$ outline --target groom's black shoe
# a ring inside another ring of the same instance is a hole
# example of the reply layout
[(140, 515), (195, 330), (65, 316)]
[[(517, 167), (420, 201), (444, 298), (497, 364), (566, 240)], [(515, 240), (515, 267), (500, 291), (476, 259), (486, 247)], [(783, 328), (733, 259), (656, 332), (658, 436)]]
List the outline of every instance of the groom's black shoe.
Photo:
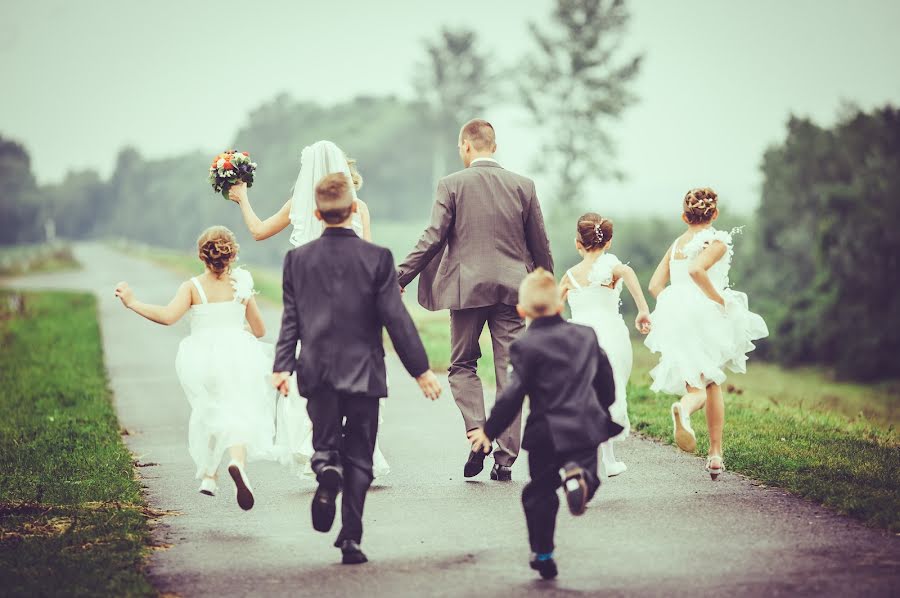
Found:
[(539, 560), (537, 555), (533, 554), (529, 564), (532, 569), (537, 571), (543, 579), (553, 579), (557, 577), (558, 573), (557, 565), (552, 557), (544, 560)]
[(362, 552), (358, 543), (353, 540), (344, 540), (340, 547), (342, 554), (342, 564), (360, 564), (368, 562), (366, 555)]
[(334, 466), (325, 466), (318, 474), (319, 485), (312, 502), (312, 521), (314, 529), (321, 532), (328, 532), (332, 527), (336, 512), (335, 503), (336, 498), (342, 486), (342, 472)]
[(464, 478), (470, 478), (476, 476), (483, 470), (485, 457), (491, 452), (490, 450), (486, 453), (480, 450), (476, 451), (471, 451), (468, 458), (467, 462), (464, 467)]
[(503, 465), (495, 463), (492, 469), (490, 476), (491, 480), (502, 481), (512, 481), (511, 466)]

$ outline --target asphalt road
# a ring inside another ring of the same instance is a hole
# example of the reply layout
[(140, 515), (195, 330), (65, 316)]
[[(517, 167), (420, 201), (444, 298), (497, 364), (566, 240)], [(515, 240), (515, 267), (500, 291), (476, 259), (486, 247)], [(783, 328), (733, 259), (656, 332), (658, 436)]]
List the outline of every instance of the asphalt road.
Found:
[[(714, 484), (703, 470), (704, 460), (653, 442), (631, 438), (617, 448), (629, 471), (604, 483), (585, 516), (573, 518), (562, 508), (557, 535), (558, 581), (541, 582), (527, 566), (528, 550), (519, 494), (528, 474), (524, 456), (513, 469), (513, 483), (491, 482), (486, 471), (473, 482), (461, 478), (467, 450), (462, 422), (444, 381), (445, 395), (435, 404), (423, 399), (394, 356), (388, 358), (392, 394), (385, 409), (379, 442), (394, 471), (374, 484), (366, 506), (364, 548), (371, 562), (361, 566), (342, 566), (331, 534), (313, 532), (308, 511), (315, 484), (273, 464), (250, 465), (249, 473), (256, 493), (256, 506), (248, 513), (237, 508), (228, 476), (223, 474), (218, 497), (200, 496), (187, 449), (188, 406), (174, 374), (176, 346), (189, 329), (186, 320), (170, 329), (150, 323), (123, 308), (113, 296), (115, 282), (127, 279), (143, 301), (167, 302), (182, 279), (170, 272), (97, 244), (77, 247), (82, 271), (26, 277), (9, 283), (23, 288), (67, 288), (94, 291), (98, 296), (105, 354), (121, 425), (130, 433), (123, 437), (134, 454), (150, 506), (171, 513), (160, 518), (154, 527), (155, 549), (148, 563), (150, 578), (162, 593), (183, 596), (565, 596), (584, 595), (675, 596), (884, 596), (900, 594), (900, 537), (868, 528), (811, 503), (728, 472)], [(271, 341), (277, 333), (278, 309), (264, 306)]]

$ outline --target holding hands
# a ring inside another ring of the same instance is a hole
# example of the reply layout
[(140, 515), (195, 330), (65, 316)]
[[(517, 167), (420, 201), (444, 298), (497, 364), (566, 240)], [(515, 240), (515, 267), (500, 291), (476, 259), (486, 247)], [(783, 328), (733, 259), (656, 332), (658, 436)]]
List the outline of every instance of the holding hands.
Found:
[(471, 449), (474, 453), (480, 451), (486, 453), (490, 453), (492, 442), (485, 433), (483, 428), (477, 428), (467, 432), (467, 437), (471, 443)]

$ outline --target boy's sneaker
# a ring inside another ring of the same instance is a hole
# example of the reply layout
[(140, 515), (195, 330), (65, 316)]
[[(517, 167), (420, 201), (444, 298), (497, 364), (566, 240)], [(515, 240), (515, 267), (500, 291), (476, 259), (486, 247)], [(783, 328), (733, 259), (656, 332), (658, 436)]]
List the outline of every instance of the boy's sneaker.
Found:
[(587, 484), (584, 478), (584, 473), (581, 467), (574, 463), (570, 463), (560, 469), (560, 474), (569, 509), (572, 515), (578, 516), (584, 513), (588, 500), (588, 489)]
[(555, 561), (551, 556), (548, 558), (542, 559), (535, 553), (533, 553), (530, 563), (530, 567), (538, 572), (543, 579), (552, 579), (558, 576), (558, 570)]

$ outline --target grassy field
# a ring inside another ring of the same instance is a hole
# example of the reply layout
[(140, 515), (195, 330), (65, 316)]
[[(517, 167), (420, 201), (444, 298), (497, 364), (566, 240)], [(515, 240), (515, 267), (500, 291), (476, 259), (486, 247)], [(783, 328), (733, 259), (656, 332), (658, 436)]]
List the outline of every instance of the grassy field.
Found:
[(121, 440), (107, 382), (96, 315), (96, 301), (90, 294), (28, 293), (21, 295), (0, 289), (0, 414), (0, 586), (4, 595), (35, 596), (147, 596), (156, 595), (140, 569), (150, 536), (139, 484), (133, 476), (132, 458)]
[(58, 244), (43, 244), (41, 245), (23, 245), (0, 248), (0, 276), (14, 276), (38, 272), (50, 272), (67, 270), (79, 267), (69, 246)]

